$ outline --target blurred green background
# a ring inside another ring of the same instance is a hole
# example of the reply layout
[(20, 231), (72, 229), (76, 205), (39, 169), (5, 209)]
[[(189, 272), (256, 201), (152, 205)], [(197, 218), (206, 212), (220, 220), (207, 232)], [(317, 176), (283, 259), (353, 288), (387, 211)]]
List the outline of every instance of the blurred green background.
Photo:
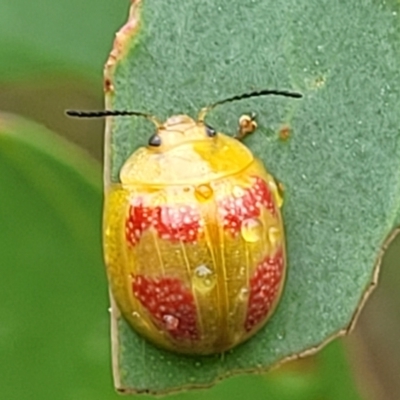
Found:
[[(75, 399), (98, 400), (117, 398), (112, 386), (109, 333), (108, 297), (101, 251), (101, 168), (104, 121), (74, 121), (63, 116), (65, 108), (92, 109), (103, 108), (102, 69), (112, 44), (115, 33), (127, 18), (129, 2), (122, 0), (50, 1), (0, 0), (0, 321), (0, 399), (19, 400)], [(350, 337), (335, 341), (317, 355), (304, 360), (290, 363), (268, 374), (236, 377), (228, 379), (210, 390), (169, 396), (174, 399), (237, 399), (247, 396), (252, 399), (316, 399), (398, 399), (400, 395), (400, 311), (400, 239), (397, 239), (386, 254), (379, 286), (365, 307), (354, 332)]]

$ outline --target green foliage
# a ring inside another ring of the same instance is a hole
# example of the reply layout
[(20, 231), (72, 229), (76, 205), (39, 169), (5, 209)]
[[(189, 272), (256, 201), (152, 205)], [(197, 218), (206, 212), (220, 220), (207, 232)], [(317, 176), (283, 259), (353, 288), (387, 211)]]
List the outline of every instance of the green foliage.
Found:
[(25, 77), (47, 79), (51, 75), (74, 72), (90, 80), (95, 80), (98, 84), (102, 71), (102, 64), (105, 60), (107, 52), (113, 41), (115, 30), (121, 22), (121, 18), (125, 12), (128, 3), (121, 1), (97, 0), (99, 1), (63, 0), (54, 1), (48, 0), (38, 0), (34, 1), (16, 0), (11, 1), (0, 0), (0, 76), (3, 81), (17, 80)]
[[(232, 1), (168, 1), (146, 0), (139, 9), (140, 30), (123, 48), (123, 57), (117, 64), (113, 80), (115, 91), (111, 100), (115, 109), (139, 109), (164, 118), (174, 113), (196, 114), (201, 107), (228, 96), (265, 87), (295, 89), (304, 93), (304, 100), (260, 98), (220, 107), (209, 116), (209, 123), (220, 131), (234, 133), (239, 115), (252, 110), (258, 114), (259, 129), (246, 143), (285, 186), (284, 214), (288, 248), (289, 274), (283, 299), (270, 323), (253, 339), (222, 356), (197, 358), (174, 355), (157, 349), (133, 333), (123, 320), (118, 320), (120, 348), (118, 356), (122, 387), (134, 390), (167, 391), (181, 387), (206, 385), (233, 372), (265, 369), (281, 360), (319, 345), (329, 338), (348, 327), (365, 292), (372, 282), (380, 247), (398, 220), (399, 206), (400, 134), (399, 130), (400, 84), (397, 12), (390, 5), (369, 1), (362, 4), (306, 1), (295, 2), (239, 1), (233, 6)], [(116, 182), (119, 169), (127, 156), (151, 135), (147, 122), (133, 119), (115, 121), (112, 132), (112, 179)], [(278, 130), (284, 124), (292, 129), (288, 141), (279, 140)]]
[(105, 398), (104, 393), (112, 394), (108, 363), (107, 293), (102, 265), (100, 241), (101, 201), (101, 176), (99, 166), (86, 160), (87, 156), (42, 127), (5, 114), (0, 114), (0, 169), (1, 173), (0, 212), (1, 239), (0, 244), (1, 287), (0, 294), (0, 352), (2, 361), (0, 365), (1, 397), (5, 399), (96, 399)]

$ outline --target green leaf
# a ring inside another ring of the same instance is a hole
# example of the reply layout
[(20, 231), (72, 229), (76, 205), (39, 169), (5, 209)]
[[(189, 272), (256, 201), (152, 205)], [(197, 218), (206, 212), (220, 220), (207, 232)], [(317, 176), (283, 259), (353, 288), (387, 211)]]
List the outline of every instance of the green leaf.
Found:
[(97, 400), (113, 398), (109, 367), (108, 323), (106, 282), (101, 254), (101, 174), (99, 165), (89, 161), (87, 156), (42, 127), (7, 114), (0, 114), (0, 269), (1, 273), (0, 290), (0, 377), (1, 397), (5, 399), (49, 399), (65, 400), (74, 399)]
[(113, 35), (126, 12), (127, 2), (121, 1), (97, 0), (74, 0), (66, 1), (38, 0), (33, 2), (22, 0), (0, 0), (0, 79), (9, 81), (29, 76), (40, 77), (44, 80), (49, 78), (49, 73), (64, 72), (76, 72), (92, 80), (100, 78), (102, 67), (100, 63), (104, 58), (113, 41)]
[[(159, 350), (135, 334), (122, 319), (117, 319), (115, 362), (119, 376), (116, 383), (121, 390), (159, 392), (210, 385), (220, 378), (243, 371), (264, 370), (281, 361), (316, 350), (329, 339), (348, 330), (362, 300), (375, 280), (374, 275), (381, 246), (399, 221), (400, 211), (400, 123), (399, 16), (397, 3), (371, 0), (361, 3), (305, 0), (280, 2), (263, 0), (215, 0), (169, 1), (147, 0), (142, 2), (121, 33), (113, 55), (117, 59), (107, 70), (110, 88), (107, 99), (109, 108), (145, 111), (156, 115), (161, 119), (176, 113), (185, 113), (195, 116), (200, 108), (221, 99), (255, 89), (270, 88), (296, 89), (304, 94), (303, 100), (259, 98), (219, 107), (209, 115), (208, 122), (220, 131), (234, 134), (240, 114), (251, 111), (257, 112), (259, 129), (245, 142), (285, 187), (284, 214), (289, 260), (287, 285), (281, 302), (273, 318), (257, 336), (226, 354), (207, 357), (186, 357)], [(152, 132), (151, 124), (145, 121), (121, 118), (108, 125), (109, 174), (112, 181), (118, 181), (118, 171), (130, 153), (145, 143)], [(278, 132), (283, 125), (291, 127), (288, 141), (280, 140)]]
[(326, 400), (360, 400), (361, 398), (355, 389), (350, 370), (347, 362), (342, 341), (336, 341), (328, 346), (316, 356), (290, 364), (275, 371), (265, 374), (238, 376), (228, 379), (209, 390), (195, 391), (168, 396), (168, 400), (242, 400), (244, 395), (251, 400), (318, 400), (322, 398)]

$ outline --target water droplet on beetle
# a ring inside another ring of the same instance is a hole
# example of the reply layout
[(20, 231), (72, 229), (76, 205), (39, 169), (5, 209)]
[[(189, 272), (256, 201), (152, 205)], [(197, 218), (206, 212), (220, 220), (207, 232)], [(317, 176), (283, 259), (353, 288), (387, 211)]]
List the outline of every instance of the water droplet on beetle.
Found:
[(281, 234), (280, 235), (280, 230), (276, 227), (272, 227), (268, 229), (268, 237), (270, 244), (274, 247), (276, 246), (277, 242), (279, 242)]
[(200, 291), (206, 291), (210, 290), (215, 286), (216, 282), (216, 277), (214, 271), (210, 269), (207, 265), (203, 264), (195, 268), (194, 271), (193, 284), (196, 289)]
[(200, 202), (204, 202), (210, 199), (213, 195), (213, 190), (209, 184), (201, 184), (195, 188), (195, 192), (194, 192), (196, 199)]
[(241, 225), (241, 234), (244, 240), (247, 242), (255, 243), (261, 239), (263, 231), (263, 226), (262, 222), (258, 219), (253, 218), (249, 218), (244, 220)]
[(249, 289), (246, 287), (242, 287), (239, 292), (238, 299), (239, 301), (243, 302), (247, 301), (249, 293)]
[(177, 329), (179, 325), (179, 319), (171, 315), (165, 315), (164, 314), (163, 319), (165, 323), (165, 326), (168, 331), (173, 331)]
[(232, 190), (232, 195), (237, 198), (242, 197), (243, 197), (245, 193), (243, 188), (237, 185), (235, 185)]
[(204, 277), (208, 276), (212, 274), (212, 270), (206, 265), (204, 264), (202, 264), (195, 268), (195, 274), (200, 277)]

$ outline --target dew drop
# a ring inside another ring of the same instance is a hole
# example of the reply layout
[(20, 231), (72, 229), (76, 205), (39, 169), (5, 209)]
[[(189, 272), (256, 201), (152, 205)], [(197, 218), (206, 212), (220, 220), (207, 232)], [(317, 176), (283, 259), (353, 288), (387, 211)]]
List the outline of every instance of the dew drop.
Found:
[(216, 277), (214, 271), (210, 269), (206, 264), (202, 264), (194, 269), (193, 284), (196, 289), (203, 292), (211, 290), (215, 286), (216, 282)]
[(272, 227), (268, 229), (268, 237), (269, 241), (272, 246), (273, 247), (277, 246), (276, 245), (280, 240), (281, 234), (279, 228), (275, 227)]
[(247, 301), (249, 292), (249, 289), (246, 287), (242, 287), (239, 292), (238, 299), (240, 302), (244, 302)]
[(213, 195), (213, 190), (209, 184), (201, 184), (195, 188), (195, 195), (196, 199), (200, 202), (204, 202), (210, 199)]
[(250, 218), (244, 220), (241, 225), (241, 234), (243, 238), (246, 242), (250, 242), (253, 243), (257, 242), (261, 239), (263, 231), (263, 225), (261, 221), (258, 219)]
[(243, 197), (245, 193), (243, 188), (237, 185), (235, 185), (232, 190), (232, 195), (236, 198)]
[(165, 323), (165, 326), (168, 331), (173, 331), (177, 329), (179, 325), (179, 319), (171, 315), (165, 315), (164, 314), (163, 319)]
[(277, 337), (278, 340), (280, 340), (284, 339), (285, 335), (283, 332), (278, 332)]
[(204, 264), (202, 264), (195, 268), (195, 274), (200, 277), (206, 277), (212, 274), (212, 270), (206, 265)]
[(284, 191), (282, 184), (277, 183), (273, 178), (271, 178), (268, 183), (268, 185), (275, 199), (276, 203), (279, 208), (282, 206), (283, 202), (283, 189)]

